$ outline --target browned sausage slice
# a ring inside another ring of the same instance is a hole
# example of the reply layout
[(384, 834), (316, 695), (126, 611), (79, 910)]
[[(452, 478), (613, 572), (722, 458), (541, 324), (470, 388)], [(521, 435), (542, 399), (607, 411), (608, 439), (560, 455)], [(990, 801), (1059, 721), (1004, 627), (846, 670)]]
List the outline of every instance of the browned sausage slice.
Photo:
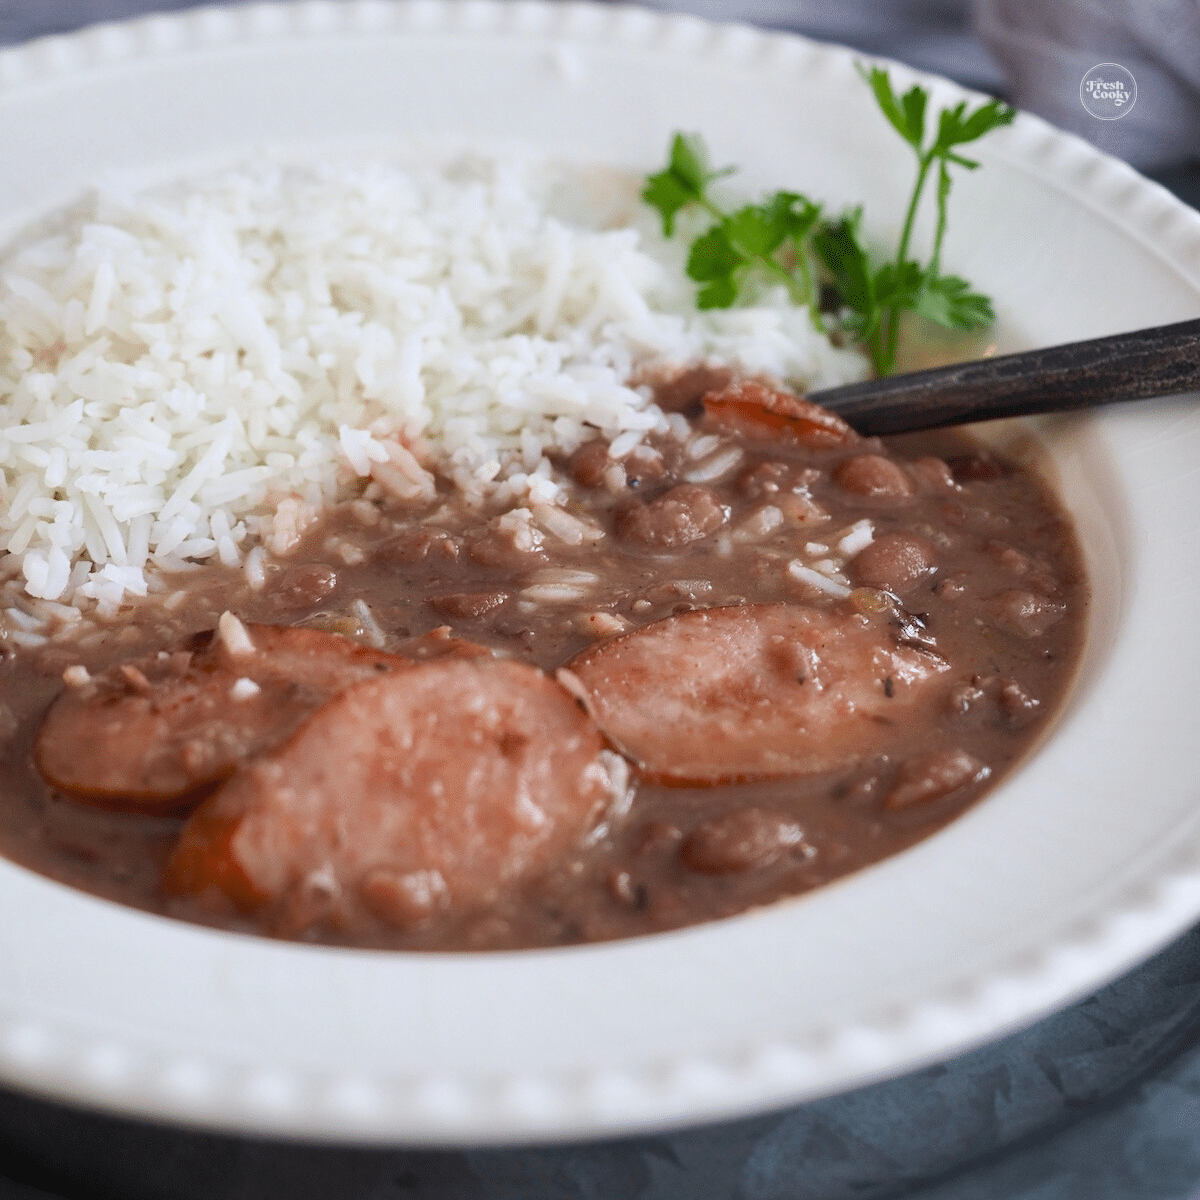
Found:
[(200, 652), (156, 655), (117, 665), (83, 686), (68, 688), (53, 702), (44, 719), (34, 747), (35, 764), (50, 786), (83, 802), (106, 809), (160, 814), (185, 811), (232, 773), (240, 761), (283, 739), (330, 695), (355, 682), (394, 670), (411, 668), (409, 660), (371, 650), (336, 635), (310, 629), (243, 624), (227, 613), (217, 634)]
[(700, 610), (669, 617), (585, 651), (567, 664), (564, 682), (578, 688), (602, 730), (648, 774), (668, 781), (713, 784), (746, 779), (794, 776), (832, 769), (883, 750), (898, 723), (916, 706), (930, 702), (931, 684), (949, 666), (943, 658), (897, 643), (887, 622), (848, 612), (786, 604), (766, 604)]
[(785, 439), (814, 450), (831, 449), (850, 445), (860, 440), (858, 435), (847, 423), (830, 411), (783, 388), (769, 386), (757, 381), (740, 381), (706, 394), (703, 399), (704, 409), (710, 420), (753, 438)]
[(405, 925), (442, 910), (466, 911), (487, 901), (499, 888), (539, 871), (577, 846), (607, 810), (613, 787), (602, 737), (574, 699), (545, 673), (523, 663), (483, 658), (442, 658), (350, 688), (321, 708), (286, 743), (244, 767), (190, 818), (167, 870), (165, 886), (179, 895), (218, 889), (245, 910), (283, 903), (314, 876), (346, 906), (365, 906), (392, 924)]

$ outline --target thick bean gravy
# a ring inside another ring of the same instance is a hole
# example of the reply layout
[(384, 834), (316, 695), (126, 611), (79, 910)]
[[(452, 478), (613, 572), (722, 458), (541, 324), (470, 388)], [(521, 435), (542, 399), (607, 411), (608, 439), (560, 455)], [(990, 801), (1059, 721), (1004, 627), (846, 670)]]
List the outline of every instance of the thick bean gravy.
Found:
[[(690, 372), (658, 388), (674, 427), (615, 459), (605, 441), (588, 442), (558, 468), (570, 483), (570, 504), (491, 511), (467, 503), (440, 479), (433, 498), (398, 500), (377, 483), (322, 517), (253, 581), (241, 570), (206, 566), (105, 622), (93, 617), (33, 648), (7, 648), (0, 665), (3, 745), (0, 852), (54, 879), (142, 909), (230, 929), (324, 943), (414, 950), (509, 949), (623, 938), (707, 921), (802, 893), (911, 846), (963, 812), (1031, 750), (1058, 708), (1075, 672), (1085, 626), (1087, 588), (1071, 523), (1039, 480), (955, 433), (868, 441), (785, 392)], [(142, 719), (170, 731), (221, 653), (233, 663), (216, 714), (177, 736), (177, 762), (138, 762), (136, 788), (105, 760), (137, 753)], [(420, 777), (422, 812), (398, 818), (382, 778), (443, 753), (459, 764), (442, 780)], [(265, 675), (236, 665), (270, 644), (280, 660)], [(328, 667), (323, 633), (343, 638)]]

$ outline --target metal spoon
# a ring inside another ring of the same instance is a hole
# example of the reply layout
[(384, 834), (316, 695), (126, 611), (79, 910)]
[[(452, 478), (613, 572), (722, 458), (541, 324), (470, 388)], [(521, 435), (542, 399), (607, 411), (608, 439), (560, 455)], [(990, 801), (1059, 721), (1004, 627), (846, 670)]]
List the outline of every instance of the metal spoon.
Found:
[(1156, 398), (1200, 389), (1200, 319), (884, 378), (810, 393), (811, 399), (841, 416), (860, 433), (869, 436), (908, 432), (998, 418), (1087, 409), (1128, 400)]

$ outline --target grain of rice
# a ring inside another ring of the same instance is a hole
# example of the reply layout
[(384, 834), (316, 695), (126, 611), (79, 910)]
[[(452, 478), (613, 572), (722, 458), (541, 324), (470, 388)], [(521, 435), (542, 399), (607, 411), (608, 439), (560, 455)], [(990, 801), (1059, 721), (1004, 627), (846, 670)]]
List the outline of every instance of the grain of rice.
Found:
[(854, 524), (836, 543), (838, 550), (849, 559), (871, 544), (874, 540), (874, 531), (872, 523), (869, 519), (862, 519)]
[(7, 636), (12, 643), (27, 648), (36, 648), (45, 645), (48, 640), (47, 636), (22, 630), (9, 630)]
[(631, 627), (630, 622), (616, 614), (601, 611), (591, 613), (579, 614), (575, 619), (575, 625), (582, 632), (591, 636), (599, 638), (611, 636), (624, 632)]
[(604, 537), (604, 531), (590, 522), (581, 519), (561, 509), (545, 504), (535, 504), (532, 509), (532, 515), (541, 527), (569, 545), (578, 545), (588, 542), (598, 541)]
[(265, 563), (266, 553), (262, 546), (256, 546), (246, 556), (244, 564), (244, 571), (248, 586), (255, 591), (260, 591), (265, 586), (266, 580)]
[(261, 689), (257, 683), (248, 677), (239, 677), (230, 688), (230, 696), (235, 701), (244, 701), (260, 693)]
[(386, 643), (386, 636), (370, 608), (365, 601), (360, 598), (356, 598), (351, 605), (351, 613), (359, 622), (366, 637), (367, 642), (373, 649), (382, 649)]
[(624, 466), (620, 463), (614, 463), (603, 471), (603, 478), (606, 488), (614, 494), (620, 493), (627, 483), (627, 476)]
[(589, 587), (570, 584), (545, 583), (532, 585), (521, 590), (520, 595), (525, 601), (535, 604), (548, 603), (554, 604), (573, 603), (585, 599), (591, 589)]
[(714, 451), (722, 444), (722, 440), (718, 435), (698, 435), (691, 442), (687, 449), (687, 456), (693, 460), (703, 459)]
[(782, 526), (784, 520), (782, 511), (775, 505), (765, 505), (756, 510), (739, 525), (732, 533), (733, 539), (738, 542), (750, 542), (759, 540)]
[(740, 446), (728, 446), (698, 463), (683, 475), (684, 480), (691, 483), (707, 483), (719, 481), (739, 466), (746, 455)]
[(244, 624), (231, 612), (227, 610), (221, 614), (218, 623), (218, 636), (230, 654), (236, 657), (255, 653), (255, 646)]
[(556, 567), (549, 567), (531, 573), (529, 578), (532, 583), (543, 584), (558, 584), (580, 586), (591, 586), (600, 582), (600, 577), (594, 572), (572, 568)]
[(798, 581), (809, 585), (820, 591), (838, 598), (843, 598), (849, 595), (852, 589), (836, 580), (809, 567), (797, 559), (790, 562), (787, 568), (789, 574)]

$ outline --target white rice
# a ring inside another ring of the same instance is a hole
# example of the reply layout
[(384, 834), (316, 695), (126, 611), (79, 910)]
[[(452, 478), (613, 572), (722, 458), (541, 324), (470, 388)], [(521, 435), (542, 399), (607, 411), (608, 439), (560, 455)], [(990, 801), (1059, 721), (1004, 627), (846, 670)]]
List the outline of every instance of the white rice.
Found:
[[(551, 515), (563, 499), (547, 458), (601, 432), (627, 455), (648, 432), (678, 425), (648, 403), (648, 389), (629, 386), (640, 369), (710, 359), (813, 387), (862, 377), (863, 360), (812, 333), (806, 312), (773, 295), (755, 307), (698, 315), (674, 245), (660, 242), (647, 215), (622, 228), (586, 227), (554, 213), (572, 183), (569, 170), (472, 158), (414, 169), (381, 163), (250, 167), (135, 196), (103, 190), (0, 263), (0, 576), (36, 617), (32, 627), (10, 618), (7, 627), (35, 637), (52, 612), (31, 598), (113, 613), (124, 597), (156, 588), (158, 572), (209, 562), (246, 566), (251, 582), (261, 581), (264, 554), (284, 555), (323, 506), (351, 495), (368, 475), (401, 501), (429, 499), (434, 468), (444, 471), (468, 497), (536, 506), (540, 524), (564, 537)], [(628, 180), (631, 213), (638, 181)]]

